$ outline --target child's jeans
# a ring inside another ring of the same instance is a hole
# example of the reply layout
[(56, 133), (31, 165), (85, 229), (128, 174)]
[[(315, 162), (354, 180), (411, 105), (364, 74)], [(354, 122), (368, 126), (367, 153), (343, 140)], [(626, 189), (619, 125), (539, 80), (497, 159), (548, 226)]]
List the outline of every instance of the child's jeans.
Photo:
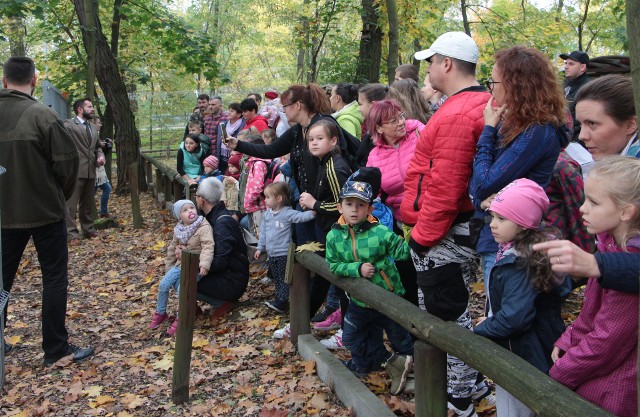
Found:
[(353, 364), (359, 372), (368, 372), (378, 370), (391, 356), (384, 345), (383, 336), (384, 329), (394, 351), (404, 355), (413, 355), (413, 343), (410, 333), (395, 322), (376, 310), (370, 308), (357, 306), (351, 299), (343, 324), (343, 341), (345, 345), (351, 352)]
[(160, 313), (164, 313), (166, 312), (169, 294), (170, 289), (173, 287), (178, 295), (179, 294), (180, 276), (181, 270), (180, 265), (177, 265), (168, 270), (165, 275), (160, 282), (158, 289), (157, 307), (156, 312)]
[(268, 264), (269, 265), (268, 274), (271, 277), (275, 284), (275, 298), (280, 301), (287, 302), (289, 301), (289, 285), (284, 282), (287, 259), (287, 255), (282, 256), (269, 257)]
[(101, 188), (102, 194), (100, 200), (100, 213), (98, 214), (105, 215), (109, 213), (108, 204), (111, 192), (112, 192), (112, 187), (108, 180), (107, 182), (96, 187), (96, 191)]

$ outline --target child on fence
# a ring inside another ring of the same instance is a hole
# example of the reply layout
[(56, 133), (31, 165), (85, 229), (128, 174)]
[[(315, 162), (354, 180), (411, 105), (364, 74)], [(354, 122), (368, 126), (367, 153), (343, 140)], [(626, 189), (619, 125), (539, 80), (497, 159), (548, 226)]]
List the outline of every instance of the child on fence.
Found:
[(205, 157), (205, 155), (200, 145), (200, 140), (197, 134), (188, 134), (180, 145), (177, 155), (176, 169), (183, 179), (187, 181), (191, 185), (196, 185), (198, 182), (203, 171), (202, 163)]
[(208, 136), (203, 133), (204, 129), (204, 122), (200, 119), (198, 120), (191, 120), (188, 125), (189, 134), (193, 134), (198, 136), (202, 150), (205, 156), (211, 155), (211, 140)]
[[(212, 228), (203, 216), (198, 216), (196, 207), (191, 200), (178, 200), (173, 207), (173, 213), (178, 222), (174, 229), (174, 236), (168, 248), (165, 263), (166, 272), (158, 287), (157, 306), (151, 322), (147, 328), (156, 329), (170, 317), (166, 313), (169, 291), (173, 287), (178, 295), (179, 290), (181, 267), (181, 255), (182, 249), (200, 251), (199, 268), (200, 277), (206, 275), (212, 263), (214, 246)], [(177, 317), (166, 332), (172, 336), (176, 334), (178, 323)]]
[[(375, 195), (371, 182), (379, 184), (381, 174), (379, 168), (363, 168), (342, 187), (338, 208), (341, 216), (327, 236), (326, 251), (326, 259), (331, 271), (337, 275), (347, 277), (364, 277), (376, 285), (400, 296), (405, 292), (393, 259), (402, 260), (410, 258), (410, 249), (406, 241), (371, 216)], [(396, 395), (402, 392), (406, 384), (408, 375), (412, 368), (413, 342), (409, 332), (383, 314), (369, 307), (363, 302), (351, 296), (343, 327), (343, 342), (350, 351), (352, 358), (344, 364), (359, 377), (385, 367), (392, 378), (390, 393)], [(389, 353), (384, 345), (383, 330), (385, 331), (392, 347), (398, 353)]]
[[(486, 316), (473, 330), (477, 334), (487, 337), (526, 360), (544, 373), (548, 373), (551, 364), (551, 352), (553, 343), (564, 331), (561, 309), (562, 297), (570, 292), (570, 280), (566, 280), (567, 286), (554, 287), (555, 276), (548, 258), (542, 253), (532, 252), (531, 245), (549, 239), (550, 234), (539, 230), (542, 218), (549, 206), (549, 200), (543, 188), (533, 181), (522, 178), (512, 182), (499, 192), (490, 205), (492, 220), (490, 226), (494, 238), (499, 245), (495, 264), (491, 271), (488, 281)], [(500, 386), (496, 386), (497, 416), (535, 417), (535, 413)]]
[[(552, 354), (554, 364), (550, 371), (550, 376), (568, 387), (587, 400), (592, 402), (618, 416), (629, 417), (638, 415), (637, 390), (638, 316), (639, 293), (625, 293), (600, 287), (597, 277), (589, 278), (584, 294), (584, 301), (581, 312), (575, 321), (556, 342)], [(640, 252), (640, 160), (632, 157), (614, 156), (597, 161), (585, 181), (585, 201), (580, 209), (589, 233), (597, 235), (598, 252)], [(558, 263), (568, 262), (562, 255), (550, 258)]]
[(291, 237), (292, 224), (308, 221), (315, 217), (315, 213), (311, 211), (300, 212), (290, 207), (290, 190), (288, 184), (281, 182), (274, 182), (265, 187), (264, 192), (267, 210), (264, 215), (261, 223), (257, 250), (254, 256), (257, 260), (265, 250), (269, 258), (268, 263), (268, 275), (275, 284), (275, 300), (265, 302), (265, 305), (276, 312), (283, 313), (287, 310), (289, 299), (289, 286), (284, 282), (284, 278), (289, 244)]

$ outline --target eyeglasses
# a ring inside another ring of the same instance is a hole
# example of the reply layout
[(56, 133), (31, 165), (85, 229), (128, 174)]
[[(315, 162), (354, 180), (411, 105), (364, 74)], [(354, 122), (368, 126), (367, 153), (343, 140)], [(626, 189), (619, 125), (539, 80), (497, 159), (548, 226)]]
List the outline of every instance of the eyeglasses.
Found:
[(382, 123), (384, 126), (384, 124), (388, 124), (392, 125), (400, 123), (404, 123), (406, 119), (406, 115), (403, 111), (397, 118), (393, 118), (389, 120), (386, 122)]
[(291, 102), (293, 103), (286, 104), (282, 104), (282, 108), (283, 110), (287, 107), (292, 105), (296, 103), (297, 102)]
[(488, 79), (487, 79), (485, 83), (490, 92), (491, 91), (492, 91), (495, 84), (500, 83), (502, 83), (498, 81), (494, 81), (494, 80), (490, 78)]

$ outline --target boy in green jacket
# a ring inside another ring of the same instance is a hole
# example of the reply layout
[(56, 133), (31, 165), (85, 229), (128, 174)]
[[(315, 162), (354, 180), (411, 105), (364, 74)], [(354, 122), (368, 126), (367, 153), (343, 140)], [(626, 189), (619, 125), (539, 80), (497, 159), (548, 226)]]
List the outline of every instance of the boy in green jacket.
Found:
[[(393, 259), (404, 260), (409, 258), (410, 250), (406, 242), (392, 231), (379, 223), (371, 214), (373, 210), (372, 202), (379, 192), (381, 174), (379, 168), (361, 168), (352, 175), (342, 188), (338, 207), (341, 217), (327, 235), (326, 248), (326, 259), (332, 272), (339, 276), (352, 277), (363, 277), (370, 280), (375, 284), (400, 296), (405, 293)], [(407, 377), (412, 368), (413, 342), (409, 332), (392, 320), (351, 296), (349, 307), (344, 319), (343, 332), (343, 342), (350, 351), (353, 358), (344, 364), (357, 375), (361, 376), (384, 367), (390, 374), (392, 379), (390, 391), (393, 396), (401, 393), (406, 385)], [(383, 343), (383, 331), (385, 330), (392, 347), (398, 353), (389, 353)]]

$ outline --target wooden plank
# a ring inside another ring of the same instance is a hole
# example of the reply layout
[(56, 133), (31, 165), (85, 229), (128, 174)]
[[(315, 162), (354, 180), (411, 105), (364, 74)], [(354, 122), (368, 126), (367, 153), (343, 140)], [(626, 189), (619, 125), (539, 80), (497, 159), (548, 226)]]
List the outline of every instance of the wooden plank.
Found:
[(415, 381), (415, 403), (416, 407), (415, 412), (416, 417), (447, 417), (447, 372), (446, 353), (422, 341), (418, 340), (414, 344), (414, 354), (415, 361), (414, 365)]
[(296, 346), (299, 335), (309, 334), (311, 330), (310, 327), (310, 302), (309, 298), (310, 284), (310, 274), (308, 270), (302, 266), (296, 263), (293, 267), (293, 282), (290, 291), (290, 311), (291, 341)]
[(395, 417), (394, 413), (388, 408), (386, 404), (370, 391), (366, 385), (350, 371), (330, 352), (311, 335), (307, 334), (298, 336), (298, 352), (306, 360), (315, 360), (317, 373), (322, 380), (340, 399), (345, 406), (352, 408), (355, 416), (372, 417)]
[(176, 335), (176, 340), (174, 356), (173, 376), (172, 385), (172, 400), (174, 404), (181, 404), (189, 401), (189, 379), (191, 355), (196, 306), (196, 291), (197, 287), (196, 276), (198, 272), (199, 264), (199, 254), (186, 250), (182, 251), (181, 265), (180, 288), (178, 314), (178, 327)]
[(143, 221), (140, 206), (139, 192), (138, 171), (138, 162), (133, 162), (129, 167), (130, 188), (131, 196), (131, 200), (133, 220), (133, 228), (138, 229), (142, 228)]
[(293, 281), (293, 266), (295, 262), (295, 254), (296, 244), (292, 242), (289, 243), (287, 258), (287, 262), (285, 272), (284, 282), (289, 285), (291, 285)]

